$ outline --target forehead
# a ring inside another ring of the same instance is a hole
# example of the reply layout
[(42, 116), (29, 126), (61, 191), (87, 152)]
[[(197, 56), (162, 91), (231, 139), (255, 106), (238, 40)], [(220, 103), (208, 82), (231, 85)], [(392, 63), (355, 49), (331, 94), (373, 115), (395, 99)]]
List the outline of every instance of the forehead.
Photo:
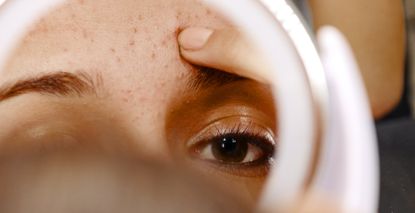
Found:
[(225, 25), (223, 21), (209, 9), (196, 0), (122, 0), (118, 1), (102, 0), (72, 0), (43, 17), (29, 32), (5, 69), (8, 76), (20, 75), (26, 72), (38, 72), (60, 70), (72, 71), (70, 70), (98, 71), (107, 75), (114, 75), (110, 79), (121, 77), (126, 77), (130, 79), (151, 81), (156, 80), (168, 80), (160, 77), (181, 77), (189, 67), (184, 64), (180, 57), (176, 40), (178, 32), (183, 28), (189, 26), (206, 26), (216, 28), (220, 28)]
[(29, 32), (17, 49), (0, 77), (0, 84), (9, 80), (42, 73), (48, 73), (57, 71), (74, 72), (80, 71), (93, 74), (99, 73), (104, 83), (105, 90), (109, 93), (104, 100), (106, 104), (115, 105), (119, 111), (137, 131), (141, 136), (154, 135), (148, 142), (161, 141), (160, 130), (164, 128), (163, 119), (168, 109), (168, 103), (183, 90), (192, 68), (180, 58), (176, 39), (179, 30), (188, 26), (203, 26), (215, 28), (222, 28), (227, 24), (212, 11), (195, 0), (71, 0), (43, 17)]

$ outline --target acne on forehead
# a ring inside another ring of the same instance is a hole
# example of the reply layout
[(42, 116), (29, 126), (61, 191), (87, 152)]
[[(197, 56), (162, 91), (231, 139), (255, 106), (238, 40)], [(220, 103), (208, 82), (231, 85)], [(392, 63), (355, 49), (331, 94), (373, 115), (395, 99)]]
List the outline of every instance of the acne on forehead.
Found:
[(222, 27), (226, 24), (210, 9), (201, 4), (198, 0), (141, 0), (137, 1), (131, 0), (112, 1), (108, 0), (72, 0), (67, 3), (61, 8), (42, 18), (30, 32), (24, 41), (32, 41), (40, 36), (46, 36), (43, 34), (57, 34), (70, 33), (72, 38), (78, 38), (82, 40), (89, 40), (91, 44), (95, 42), (94, 37), (98, 38), (104, 36), (101, 34), (118, 34), (116, 38), (123, 36), (130, 36), (129, 46), (134, 46), (136, 43), (137, 36), (150, 43), (161, 44), (164, 48), (171, 39), (176, 37), (181, 28), (194, 25), (201, 26)]
[[(81, 69), (98, 69), (97, 63), (108, 69), (125, 70), (126, 66), (130, 69), (139, 70), (149, 65), (156, 64), (163, 68), (170, 68), (181, 63), (176, 41), (178, 32), (185, 27), (195, 25), (199, 26), (222, 27), (226, 24), (211, 11), (195, 0), (123, 0), (119, 1), (101, 0), (72, 0), (64, 6), (48, 15), (39, 22), (24, 40), (23, 44), (16, 55), (32, 63), (43, 61), (39, 69), (51, 68), (55, 65)], [(148, 63), (155, 61), (159, 63)]]
[(196, 0), (122, 0), (118, 1), (104, 0), (71, 0), (62, 7), (41, 19), (25, 39), (23, 44), (10, 64), (8, 71), (12, 73), (22, 72), (23, 67), (30, 67), (32, 72), (42, 71), (67, 70), (99, 71), (104, 72), (103, 76), (114, 75), (108, 81), (114, 80), (114, 83), (122, 81), (118, 78), (129, 78), (134, 85), (123, 83), (131, 89), (145, 87), (145, 82), (151, 82), (157, 87), (145, 88), (147, 92), (152, 89), (160, 90), (160, 87), (167, 87), (172, 79), (180, 81), (187, 75), (189, 67), (180, 57), (177, 42), (177, 36), (180, 30), (188, 26), (199, 26), (222, 27), (226, 24), (216, 14)]

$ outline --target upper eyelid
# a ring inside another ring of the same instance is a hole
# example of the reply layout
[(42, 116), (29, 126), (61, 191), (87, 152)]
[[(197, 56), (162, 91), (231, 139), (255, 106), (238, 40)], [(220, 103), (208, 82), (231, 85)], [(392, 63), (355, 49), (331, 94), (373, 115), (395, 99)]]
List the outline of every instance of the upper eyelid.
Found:
[[(258, 120), (251, 116), (231, 115), (233, 116), (228, 116), (216, 119), (210, 122), (204, 127), (194, 136), (188, 140), (187, 145), (189, 147), (194, 145), (203, 139), (209, 138), (213, 138), (230, 132), (235, 132), (234, 130), (239, 128), (242, 126), (246, 127), (246, 130), (250, 129), (251, 134), (253, 127), (260, 128), (268, 134), (272, 134), (267, 139), (274, 145), (276, 144), (275, 140), (275, 134), (272, 129), (262, 125)], [(224, 121), (228, 119), (235, 119), (236, 125), (230, 128), (224, 128), (218, 129), (218, 122)], [(211, 132), (213, 128), (215, 128), (213, 133)], [(244, 118), (247, 121), (243, 121)], [(246, 124), (241, 124), (245, 122)], [(263, 134), (257, 133), (261, 135)]]

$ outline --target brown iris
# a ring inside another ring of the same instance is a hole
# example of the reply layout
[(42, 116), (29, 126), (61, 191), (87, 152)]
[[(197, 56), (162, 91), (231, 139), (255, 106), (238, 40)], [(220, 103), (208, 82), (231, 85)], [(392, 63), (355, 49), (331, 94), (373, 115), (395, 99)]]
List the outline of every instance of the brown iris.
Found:
[(247, 155), (248, 151), (248, 142), (246, 137), (242, 137), (238, 135), (234, 134), (228, 134), (214, 139), (214, 141), (211, 146), (213, 156), (217, 159), (224, 162), (235, 163), (239, 163), (243, 161)]

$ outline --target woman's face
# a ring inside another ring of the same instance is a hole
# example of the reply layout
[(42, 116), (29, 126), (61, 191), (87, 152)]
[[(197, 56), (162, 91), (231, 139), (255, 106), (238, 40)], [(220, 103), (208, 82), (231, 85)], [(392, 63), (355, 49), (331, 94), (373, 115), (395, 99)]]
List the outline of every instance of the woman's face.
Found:
[(29, 32), (15, 52), (5, 69), (0, 72), (0, 153), (25, 150), (62, 149), (74, 146), (87, 147), (103, 151), (126, 150), (152, 159), (174, 164), (180, 162), (198, 170), (251, 201), (256, 200), (271, 163), (276, 140), (276, 114), (269, 86), (207, 68), (194, 67), (181, 59), (177, 43), (177, 34), (183, 27), (198, 26), (220, 28), (230, 25), (213, 11), (193, 0), (121, 0), (117, 1), (103, 0), (72, 0), (41, 19)]

